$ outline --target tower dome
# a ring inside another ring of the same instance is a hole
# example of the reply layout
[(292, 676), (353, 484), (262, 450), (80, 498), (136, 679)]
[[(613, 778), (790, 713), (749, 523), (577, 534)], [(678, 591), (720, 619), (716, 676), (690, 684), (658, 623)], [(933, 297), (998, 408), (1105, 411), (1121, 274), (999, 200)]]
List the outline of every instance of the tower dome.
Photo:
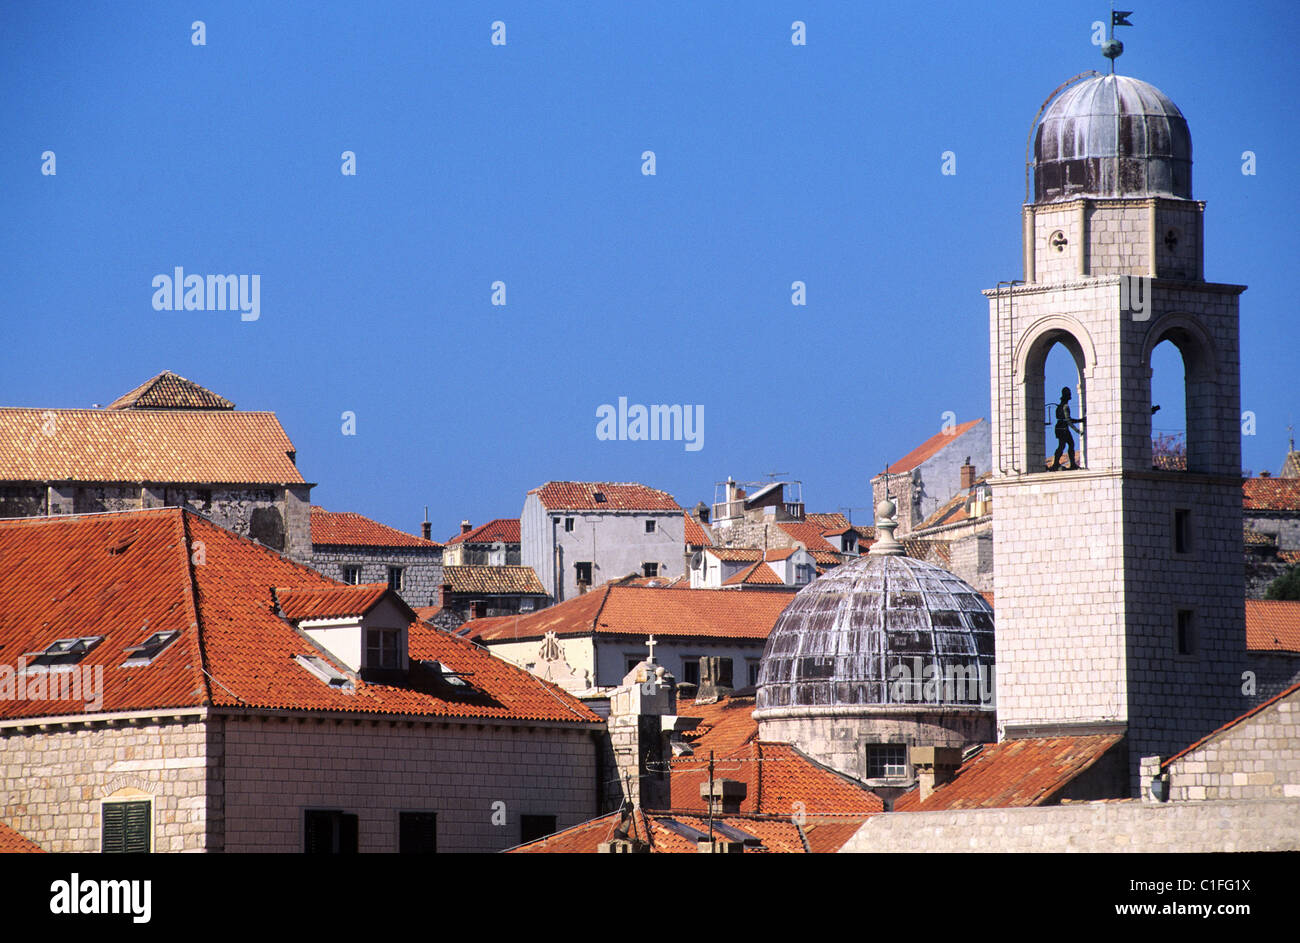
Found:
[(1034, 150), (1034, 196), (1037, 203), (1054, 202), (1082, 197), (1121, 198), (1162, 196), (1191, 199), (1192, 145), (1187, 123), (1178, 107), (1156, 87), (1129, 76), (1112, 74), (1090, 78), (1066, 89), (1050, 105), (1037, 128)]
[[(755, 714), (762, 739), (789, 742), (827, 765), (863, 780), (908, 777), (904, 755), (908, 746), (960, 747), (993, 739), (996, 727), (994, 685), (994, 623), (992, 607), (971, 585), (939, 566), (906, 556), (894, 537), (893, 502), (883, 501), (878, 509), (880, 537), (867, 555), (839, 567), (804, 587), (781, 614), (768, 638), (759, 669)], [(894, 756), (883, 773), (878, 755)]]

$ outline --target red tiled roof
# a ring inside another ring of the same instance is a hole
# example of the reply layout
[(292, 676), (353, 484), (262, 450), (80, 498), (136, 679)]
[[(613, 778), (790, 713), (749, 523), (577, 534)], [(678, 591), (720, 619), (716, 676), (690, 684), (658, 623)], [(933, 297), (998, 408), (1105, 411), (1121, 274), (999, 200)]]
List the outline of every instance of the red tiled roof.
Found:
[(1300, 653), (1300, 601), (1246, 599), (1245, 612), (1247, 649), (1253, 651), (1279, 651)]
[(355, 512), (331, 512), (317, 506), (312, 506), (310, 516), (312, 545), (394, 547), (415, 547), (433, 549), (441, 546), (435, 542), (420, 538), (380, 523)]
[(607, 583), (557, 605), (514, 619), (474, 620), (466, 624), (468, 636), (486, 642), (538, 638), (553, 630), (558, 636), (597, 635), (624, 635), (635, 636), (766, 639), (777, 618), (794, 597), (794, 592), (729, 592), (707, 589), (665, 589)]
[(1018, 739), (985, 745), (980, 752), (963, 763), (951, 781), (939, 787), (922, 803), (916, 788), (900, 796), (894, 806), (896, 812), (1019, 807), (1049, 804), (1061, 791), (1123, 739), (1123, 734)]
[(384, 584), (363, 584), (359, 585), (341, 585), (303, 589), (287, 589), (277, 593), (284, 617), (292, 621), (335, 618), (352, 616), (361, 617), (386, 596), (404, 606), (399, 597)]
[(43, 849), (35, 843), (29, 840), (4, 823), (0, 821), (0, 853), (43, 853)]
[[(82, 657), (79, 667), (103, 667), (103, 712), (204, 706), (592, 723), (599, 718), (565, 692), (467, 642), (414, 621), (409, 629), (412, 658), (434, 658), (467, 676), (469, 687), (463, 690), (356, 681), (353, 692), (327, 686), (295, 660), (296, 655), (320, 655), (322, 650), (273, 610), (272, 586), (283, 602), (317, 613), (315, 599), (356, 594), (346, 609), (358, 608), (375, 588), (344, 586), (186, 510), (166, 508), (143, 511), (0, 521), (0, 644), (5, 655), (45, 650), (55, 639), (102, 635), (103, 640)], [(10, 719), (81, 713), (82, 702), (29, 699), (0, 701), (0, 717)], [(173, 630), (180, 635), (147, 665), (124, 668), (125, 651), (153, 633)]]
[[(915, 529), (921, 530), (942, 525), (953, 524), (971, 520), (968, 510), (968, 506), (970, 495), (970, 489), (960, 489), (955, 495)], [(992, 476), (991, 472), (980, 476), (976, 480), (976, 484), (988, 481)], [(991, 500), (987, 505), (983, 517), (991, 516)]]
[(842, 533), (853, 526), (844, 514), (837, 512), (811, 512), (804, 515), (805, 522), (813, 524), (820, 528), (823, 534), (834, 535)]
[(447, 546), (464, 542), (469, 543), (521, 543), (519, 518), (505, 518), (492, 520), (468, 531), (456, 534), (446, 542)]
[(1161, 769), (1167, 768), (1174, 762), (1191, 753), (1230, 729), (1300, 691), (1300, 682), (1279, 693), (1223, 725), (1162, 762)]
[(752, 562), (760, 560), (764, 554), (760, 548), (742, 547), (709, 547), (705, 552), (722, 561), (729, 562)]
[[(810, 551), (831, 552), (838, 553), (837, 548), (824, 538), (822, 528), (815, 523), (801, 522), (778, 522), (777, 526), (795, 541), (803, 544), (806, 549)], [(837, 555), (836, 562), (840, 562)]]
[(476, 593), (490, 595), (514, 595), (523, 594), (546, 595), (546, 591), (532, 567), (515, 565), (503, 566), (471, 565), (443, 566), (443, 583), (449, 585), (454, 593)]
[(733, 585), (785, 585), (784, 581), (764, 562), (758, 561), (724, 581), (722, 585), (726, 586)]
[(294, 447), (273, 413), (224, 410), (108, 410), (0, 408), (0, 481), (67, 481), (280, 484), (305, 482), (292, 459)]
[(961, 424), (948, 431), (942, 431), (931, 437), (898, 461), (888, 466), (887, 470), (888, 474), (897, 474), (911, 471), (941, 451), (984, 419), (976, 419)]
[[(677, 511), (681, 509), (673, 497), (668, 493), (637, 483), (551, 481), (528, 493), (537, 494), (543, 506), (549, 510), (652, 510)], [(603, 495), (604, 501), (596, 501), (597, 494)]]
[(205, 388), (170, 371), (164, 371), (117, 399), (104, 408), (111, 410), (128, 409), (172, 409), (231, 410), (235, 408), (232, 402)]
[(746, 696), (728, 695), (711, 704), (701, 704), (678, 701), (678, 714), (684, 717), (698, 718), (699, 722), (696, 727), (683, 733), (681, 738), (692, 745), (697, 756), (705, 755), (711, 750), (720, 755), (730, 753), (757, 738), (758, 725), (752, 716), (755, 706), (755, 698), (752, 693)]
[(1283, 511), (1300, 511), (1300, 479), (1268, 477), (1270, 478), (1247, 478), (1242, 481), (1244, 510)]
[[(796, 826), (791, 815), (740, 815), (716, 815), (712, 820), (713, 825), (742, 832), (757, 839), (758, 845), (745, 845), (744, 853), (829, 853), (838, 851), (868, 818), (864, 815), (808, 817), (803, 827)], [(696, 841), (674, 830), (674, 826), (684, 826), (707, 835), (710, 829), (710, 819), (696, 814), (677, 812), (643, 812), (638, 809), (631, 813), (628, 831), (631, 836), (648, 843), (650, 853), (699, 853)], [(621, 820), (616, 811), (511, 850), (511, 853), (597, 853), (600, 844), (613, 838)], [(719, 840), (726, 837), (719, 828), (714, 834)]]
[[(868, 815), (884, 811), (882, 800), (863, 785), (816, 762), (789, 744), (754, 740), (725, 755), (714, 754), (714, 777), (746, 783), (746, 795), (740, 806), (740, 812), (789, 816), (799, 811), (809, 815)], [(700, 786), (708, 781), (709, 756), (707, 748), (696, 747), (694, 756), (673, 758), (670, 780), (671, 803), (674, 810), (707, 811), (707, 806), (700, 794)], [(688, 709), (681, 716), (691, 716)]]
[(691, 546), (712, 546), (712, 540), (696, 518), (688, 513), (683, 516), (685, 520), (684, 535), (684, 544)]

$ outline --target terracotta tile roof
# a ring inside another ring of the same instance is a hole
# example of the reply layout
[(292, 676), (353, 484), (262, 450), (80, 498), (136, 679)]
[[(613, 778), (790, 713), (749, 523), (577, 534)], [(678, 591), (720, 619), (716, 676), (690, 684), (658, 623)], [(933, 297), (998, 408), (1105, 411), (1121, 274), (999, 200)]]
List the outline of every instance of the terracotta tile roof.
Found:
[[(777, 526), (792, 539), (802, 544), (811, 552), (817, 551), (838, 553), (837, 548), (823, 537), (823, 530), (818, 524), (805, 522), (778, 522)], [(836, 556), (836, 562), (840, 561)]]
[(760, 548), (740, 547), (708, 547), (705, 552), (722, 561), (729, 562), (755, 562), (762, 558), (763, 552)]
[[(971, 520), (968, 510), (968, 506), (970, 495), (970, 489), (960, 489), (942, 506), (931, 515), (915, 529), (921, 530), (942, 525), (953, 524)], [(977, 484), (989, 481), (992, 477), (991, 472), (978, 477), (975, 482)], [(991, 516), (991, 500), (987, 505), (988, 509), (982, 517)]]
[(117, 399), (104, 408), (111, 410), (128, 409), (185, 409), (208, 410), (232, 410), (236, 407), (232, 402), (205, 388), (170, 371), (164, 371)]
[(854, 526), (849, 521), (843, 514), (837, 512), (814, 512), (806, 513), (804, 519), (806, 523), (812, 524), (820, 528), (823, 534), (831, 535), (840, 534)]
[(0, 407), (0, 481), (76, 481), (276, 484), (305, 482), (293, 461), (294, 447), (275, 416), (269, 412), (182, 410), (50, 410)]
[(684, 517), (685, 521), (684, 534), (684, 544), (691, 546), (710, 546), (713, 542), (703, 526), (688, 512)]
[(547, 595), (532, 567), (515, 565), (505, 566), (470, 565), (443, 566), (443, 583), (449, 585), (454, 593), (474, 593), (496, 595), (528, 594)]
[(310, 517), (312, 544), (322, 546), (338, 546), (409, 547), (435, 549), (439, 547), (438, 543), (420, 538), (380, 523), (355, 512), (333, 512), (312, 505)]
[(1300, 511), (1300, 479), (1290, 478), (1257, 478), (1245, 478), (1242, 483), (1244, 509), (1249, 510), (1280, 511)]
[(835, 551), (813, 550), (808, 551), (818, 566), (822, 568), (832, 568), (840, 565), (842, 561), (839, 553)]
[[(551, 481), (528, 493), (538, 495), (543, 506), (549, 510), (636, 510), (677, 511), (681, 509), (673, 497), (668, 493), (636, 483)], [(604, 500), (595, 500), (598, 493)]]
[[(725, 755), (714, 754), (714, 775), (716, 779), (728, 779), (746, 783), (746, 795), (740, 806), (740, 812), (789, 816), (802, 809), (808, 815), (868, 815), (884, 811), (883, 801), (862, 784), (816, 762), (790, 744), (753, 740)], [(673, 758), (670, 779), (671, 804), (674, 810), (708, 811), (700, 793), (700, 786), (708, 780), (709, 749), (697, 747), (694, 755)], [(692, 716), (688, 711), (682, 711), (681, 716)]]
[(530, 614), (502, 620), (474, 620), (466, 624), (469, 636), (485, 642), (537, 638), (552, 630), (559, 636), (610, 635), (673, 637), (766, 639), (779, 615), (794, 597), (794, 592), (725, 592), (709, 589), (665, 589), (605, 583), (582, 595)]
[(782, 586), (786, 584), (765, 562), (758, 561), (724, 581), (722, 585), (726, 586), (739, 585), (765, 585)]
[(734, 694), (721, 698), (713, 704), (701, 704), (679, 701), (677, 711), (680, 716), (699, 719), (699, 724), (694, 728), (682, 734), (682, 739), (692, 745), (697, 755), (706, 755), (710, 749), (717, 755), (729, 754), (757, 738), (758, 725), (752, 716), (755, 706), (755, 696), (751, 693), (743, 696)]
[(1162, 762), (1161, 769), (1167, 768), (1174, 762), (1193, 752), (1205, 744), (1221, 735), (1228, 730), (1269, 708), (1283, 700), (1293, 696), (1300, 692), (1300, 682), (1284, 690), (1223, 725)]
[(894, 474), (910, 472), (954, 442), (963, 435), (984, 420), (980, 418), (963, 423), (948, 431), (941, 431), (928, 439), (896, 462), (887, 467), (887, 473)]
[(29, 840), (3, 822), (0, 822), (0, 853), (43, 853), (43, 849), (35, 843)]
[(894, 804), (895, 812), (1018, 807), (1050, 804), (1061, 791), (1123, 739), (1123, 734), (1020, 739), (985, 745), (980, 752), (963, 763), (953, 780), (939, 787), (921, 804), (917, 788), (901, 796)]
[(469, 543), (521, 543), (519, 518), (505, 518), (492, 520), (469, 531), (457, 534), (445, 542), (447, 546), (464, 542)]
[(1245, 612), (1247, 649), (1253, 651), (1279, 651), (1300, 653), (1300, 601), (1289, 601), (1246, 599)]
[(1278, 550), (1278, 558), (1282, 561), (1291, 565), (1300, 564), (1300, 550)]
[[(752, 841), (746, 843), (744, 853), (829, 853), (839, 850), (866, 820), (867, 816), (809, 817), (801, 828), (793, 823), (792, 816), (752, 815), (719, 815), (711, 820), (718, 838), (726, 838), (725, 830), (735, 836), (748, 835)], [(698, 846), (690, 830), (708, 835), (711, 821), (701, 815), (671, 811), (642, 812), (639, 808), (629, 815), (628, 831), (630, 835), (648, 844), (650, 853), (698, 854)], [(548, 837), (511, 849), (509, 853), (597, 853), (600, 844), (613, 838), (621, 821), (620, 814), (616, 812), (586, 822)]]
[[(103, 667), (103, 712), (204, 706), (592, 723), (599, 719), (567, 693), (465, 641), (414, 621), (409, 628), (412, 657), (437, 659), (468, 678), (469, 687), (449, 692), (444, 684), (426, 684), (418, 672), (404, 685), (356, 681), (353, 692), (326, 685), (296, 661), (294, 655), (321, 655), (323, 650), (274, 611), (271, 588), (293, 608), (299, 599), (310, 612), (316, 598), (356, 593), (350, 608), (358, 608), (372, 587), (346, 587), (182, 508), (164, 508), (145, 511), (0, 521), (0, 651), (7, 663), (23, 653), (45, 650), (56, 639), (103, 636), (77, 664)], [(0, 700), (0, 718), (11, 719), (81, 713), (82, 702), (28, 699)], [(146, 666), (122, 667), (126, 649), (163, 630), (180, 634)], [(200, 541), (202, 563), (194, 562)]]
[(1276, 546), (1276, 537), (1262, 533), (1255, 530), (1248, 525), (1243, 525), (1243, 542), (1245, 547), (1268, 548)]
[(284, 589), (277, 594), (284, 617), (290, 620), (321, 619), (364, 615), (386, 596), (405, 608), (405, 603), (384, 584), (362, 584), (358, 585), (340, 585), (302, 589)]

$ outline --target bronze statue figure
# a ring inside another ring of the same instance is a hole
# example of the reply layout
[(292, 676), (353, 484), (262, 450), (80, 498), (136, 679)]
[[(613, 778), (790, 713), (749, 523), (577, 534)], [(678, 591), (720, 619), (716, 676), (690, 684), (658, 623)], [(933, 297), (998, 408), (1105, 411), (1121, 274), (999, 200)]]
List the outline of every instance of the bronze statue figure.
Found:
[(1055, 471), (1060, 469), (1060, 460), (1063, 452), (1068, 451), (1069, 463), (1068, 470), (1075, 470), (1079, 467), (1076, 461), (1075, 444), (1072, 429), (1076, 429), (1082, 433), (1080, 426), (1086, 420), (1071, 417), (1069, 407), (1071, 392), (1068, 387), (1062, 387), (1060, 402), (1056, 405), (1056, 420), (1054, 429), (1058, 442), (1053, 461), (1048, 470)]

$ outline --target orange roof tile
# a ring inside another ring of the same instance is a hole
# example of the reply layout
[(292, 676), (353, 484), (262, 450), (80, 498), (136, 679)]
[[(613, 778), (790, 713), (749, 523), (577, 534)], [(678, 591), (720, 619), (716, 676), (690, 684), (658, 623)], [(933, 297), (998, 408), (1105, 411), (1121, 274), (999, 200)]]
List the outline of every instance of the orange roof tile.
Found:
[(486, 642), (540, 638), (550, 630), (563, 637), (589, 634), (668, 637), (766, 639), (777, 618), (794, 597), (794, 592), (729, 592), (707, 589), (663, 589), (607, 582), (583, 594), (548, 608), (516, 618), (474, 620), (466, 624), (468, 636)]
[(1247, 510), (1288, 511), (1300, 511), (1300, 479), (1288, 478), (1257, 478), (1245, 478), (1242, 483), (1243, 495), (1243, 507)]
[(0, 481), (69, 481), (276, 484), (305, 482), (293, 461), (294, 447), (273, 413), (206, 410), (103, 410), (0, 408)]
[[(321, 655), (321, 650), (291, 623), (275, 614), (271, 587), (292, 610), (300, 602), (312, 613), (317, 599), (355, 595), (347, 609), (362, 607), (374, 587), (347, 587), (178, 507), (143, 511), (0, 521), (0, 651), (7, 662), (21, 653), (45, 650), (56, 639), (102, 635), (102, 641), (83, 656), (78, 666), (103, 668), (103, 711), (149, 710), (201, 706), (593, 723), (600, 720), (572, 696), (468, 642), (414, 621), (409, 628), (411, 657), (437, 660), (468, 677), (469, 687), (453, 691), (424, 684), (416, 673), (403, 685), (356, 681), (353, 692), (325, 685), (294, 659), (297, 655)], [(11, 719), (81, 713), (82, 702), (29, 699), (0, 700), (0, 718)], [(124, 667), (125, 651), (153, 633), (173, 630), (180, 635), (147, 665)]]
[(1161, 764), (1161, 769), (1165, 769), (1174, 762), (1191, 753), (1235, 726), (1271, 707), (1279, 702), (1300, 692), (1300, 683), (1297, 683), (1249, 710), (1196, 741), (1181, 751), (1166, 759)]
[(284, 617), (293, 621), (335, 618), (364, 615), (386, 596), (403, 606), (407, 605), (385, 584), (362, 584), (358, 585), (340, 585), (302, 589), (284, 589), (277, 594)]
[(1245, 604), (1245, 614), (1247, 649), (1253, 651), (1279, 651), (1300, 653), (1300, 601), (1246, 599)]
[(1123, 734), (1018, 739), (985, 745), (980, 752), (963, 763), (951, 781), (939, 787), (922, 803), (916, 788), (900, 796), (893, 807), (896, 812), (1018, 807), (1048, 804), (1067, 786), (1123, 739)]
[(766, 562), (758, 561), (724, 581), (722, 585), (726, 586), (737, 585), (768, 585), (781, 586), (785, 585), (784, 581), (770, 568)]
[(43, 853), (43, 849), (35, 843), (29, 840), (4, 823), (0, 821), (0, 853)]
[(963, 423), (947, 431), (942, 431), (931, 437), (899, 460), (887, 467), (888, 474), (897, 474), (911, 471), (941, 451), (984, 420), (980, 418)]
[[(537, 494), (543, 506), (549, 510), (613, 510), (678, 511), (682, 509), (669, 493), (635, 483), (552, 481), (529, 491), (529, 494)], [(597, 500), (599, 494), (604, 500)]]
[(705, 552), (722, 561), (729, 562), (752, 562), (760, 560), (764, 555), (761, 548), (741, 547), (707, 547)]
[[(809, 815), (873, 814), (885, 810), (882, 800), (862, 784), (815, 761), (790, 744), (753, 740), (725, 755), (713, 751), (714, 779), (728, 779), (745, 783), (747, 790), (740, 806), (740, 812), (788, 816), (800, 810)], [(694, 755), (673, 758), (670, 780), (671, 802), (673, 810), (707, 811), (707, 806), (700, 794), (700, 786), (708, 781), (709, 754), (707, 749), (696, 746)]]
[(445, 542), (448, 546), (460, 543), (521, 543), (519, 518), (505, 518), (492, 520), (467, 532), (460, 532)]
[(173, 409), (232, 410), (236, 407), (232, 402), (205, 388), (170, 371), (164, 371), (117, 399), (104, 408), (111, 410), (126, 409)]
[(471, 565), (443, 566), (443, 581), (456, 593), (477, 593), (493, 595), (531, 594), (546, 596), (546, 591), (532, 567), (515, 565), (503, 566)]
[(404, 532), (380, 523), (355, 512), (331, 512), (317, 506), (312, 506), (310, 517), (312, 545), (394, 547), (410, 547), (436, 549), (440, 544)]
[(751, 694), (738, 696), (734, 694), (721, 698), (713, 704), (702, 704), (678, 701), (678, 714), (684, 717), (699, 719), (696, 727), (682, 734), (682, 739), (691, 744), (697, 755), (706, 755), (710, 749), (720, 756), (734, 751), (757, 738), (758, 726), (752, 715), (755, 708), (755, 696)]
[(777, 526), (795, 541), (803, 544), (805, 548), (811, 552), (817, 551), (838, 553), (837, 548), (823, 537), (823, 529), (817, 524), (805, 522), (778, 522)]
[(713, 542), (703, 526), (690, 513), (685, 514), (684, 543), (690, 546), (710, 546)]
[(841, 512), (811, 512), (804, 515), (805, 522), (812, 524), (822, 529), (823, 534), (829, 535), (840, 534), (854, 526)]

